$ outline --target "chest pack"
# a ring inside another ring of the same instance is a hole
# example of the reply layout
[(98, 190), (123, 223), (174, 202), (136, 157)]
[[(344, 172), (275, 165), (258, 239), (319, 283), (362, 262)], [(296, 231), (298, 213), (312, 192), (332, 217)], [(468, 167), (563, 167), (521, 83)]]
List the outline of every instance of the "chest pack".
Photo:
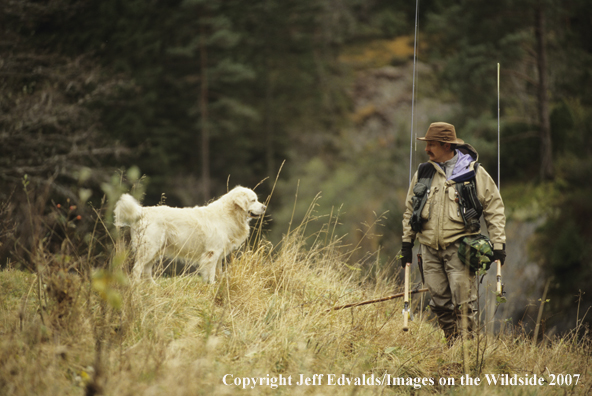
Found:
[[(473, 176), (469, 179), (455, 184), (456, 191), (455, 194), (455, 200), (459, 206), (459, 211), (468, 232), (474, 233), (479, 231), (480, 227), (480, 218), (484, 209), (478, 198), (476, 184), (475, 175), (479, 167), (479, 163), (475, 163)], [(433, 178), (436, 171), (435, 167), (430, 163), (426, 162), (419, 165), (418, 172), (418, 180), (413, 189), (412, 205), (413, 209), (412, 215), (410, 219), (410, 224), (413, 231), (420, 233), (426, 220), (421, 218), (421, 214), (426, 203), (430, 192)]]
[(412, 198), (412, 204), (413, 210), (410, 222), (413, 232), (421, 232), (425, 220), (421, 218), (421, 213), (429, 196), (431, 184), (436, 170), (430, 163), (420, 163), (418, 170), (418, 180), (413, 189), (414, 196)]
[[(471, 233), (479, 232), (480, 228), (480, 218), (483, 212), (483, 207), (478, 198), (476, 182), (476, 177), (474, 176), (467, 181), (460, 182), (455, 185), (456, 189), (456, 200), (459, 205), (459, 210), (467, 231)], [(475, 176), (479, 167), (479, 163), (475, 163), (474, 168)]]

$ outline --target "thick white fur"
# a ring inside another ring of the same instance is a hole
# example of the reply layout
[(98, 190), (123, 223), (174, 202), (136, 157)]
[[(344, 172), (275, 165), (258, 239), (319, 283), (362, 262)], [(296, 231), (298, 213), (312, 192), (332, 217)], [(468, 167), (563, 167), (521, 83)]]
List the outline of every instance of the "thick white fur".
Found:
[(133, 270), (135, 279), (139, 280), (143, 274), (152, 280), (152, 270), (154, 259), (161, 255), (177, 258), (182, 258), (199, 265), (203, 279), (211, 283), (215, 281), (216, 268), (221, 268), (222, 259), (241, 245), (249, 235), (249, 219), (265, 214), (266, 206), (258, 202), (256, 194), (250, 189), (238, 186), (217, 200), (204, 207), (176, 208), (165, 206), (142, 207), (130, 194), (123, 194), (114, 208), (115, 226), (131, 226), (131, 242), (136, 254)]

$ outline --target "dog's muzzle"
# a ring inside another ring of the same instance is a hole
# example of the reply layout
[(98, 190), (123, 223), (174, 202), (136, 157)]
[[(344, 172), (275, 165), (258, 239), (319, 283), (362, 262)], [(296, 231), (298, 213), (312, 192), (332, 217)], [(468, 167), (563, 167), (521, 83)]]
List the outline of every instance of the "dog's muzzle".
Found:
[(260, 217), (265, 213), (266, 207), (267, 206), (262, 206), (262, 207), (258, 212), (252, 211), (248, 211), (249, 217), (256, 219)]

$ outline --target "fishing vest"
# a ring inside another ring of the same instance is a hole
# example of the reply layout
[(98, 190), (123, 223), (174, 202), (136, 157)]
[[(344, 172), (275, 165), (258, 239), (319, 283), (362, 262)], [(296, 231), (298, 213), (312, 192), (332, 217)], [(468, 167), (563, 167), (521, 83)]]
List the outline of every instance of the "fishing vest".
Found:
[[(478, 198), (475, 177), (477, 171), (479, 167), (479, 163), (475, 163), (473, 176), (469, 179), (455, 184), (456, 192), (456, 196), (455, 200), (459, 206), (459, 211), (468, 232), (473, 233), (479, 232), (480, 228), (480, 218), (484, 209)], [(418, 232), (422, 232), (423, 224), (427, 220), (420, 217), (428, 198), (433, 178), (436, 171), (435, 167), (430, 163), (421, 163), (418, 169), (418, 180), (413, 189), (412, 205), (413, 211), (410, 220), (410, 224), (413, 231)]]

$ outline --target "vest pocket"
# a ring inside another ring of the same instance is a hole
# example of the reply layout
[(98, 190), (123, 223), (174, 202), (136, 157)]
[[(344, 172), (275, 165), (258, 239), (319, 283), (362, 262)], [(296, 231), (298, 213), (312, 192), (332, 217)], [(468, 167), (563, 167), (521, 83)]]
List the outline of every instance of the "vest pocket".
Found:
[[(421, 213), (421, 218), (426, 221), (427, 221), (431, 218), (432, 208), (435, 199), (434, 197), (438, 190), (438, 187), (433, 187), (429, 192), (429, 193), (424, 206)], [(424, 224), (424, 228), (425, 226), (427, 224)]]
[(456, 202), (456, 189), (452, 186), (447, 188), (447, 192), (444, 204), (445, 206), (445, 213), (448, 213), (448, 221), (444, 225), (444, 229), (460, 230), (464, 229), (464, 221), (460, 213), (460, 208), (458, 202)]

